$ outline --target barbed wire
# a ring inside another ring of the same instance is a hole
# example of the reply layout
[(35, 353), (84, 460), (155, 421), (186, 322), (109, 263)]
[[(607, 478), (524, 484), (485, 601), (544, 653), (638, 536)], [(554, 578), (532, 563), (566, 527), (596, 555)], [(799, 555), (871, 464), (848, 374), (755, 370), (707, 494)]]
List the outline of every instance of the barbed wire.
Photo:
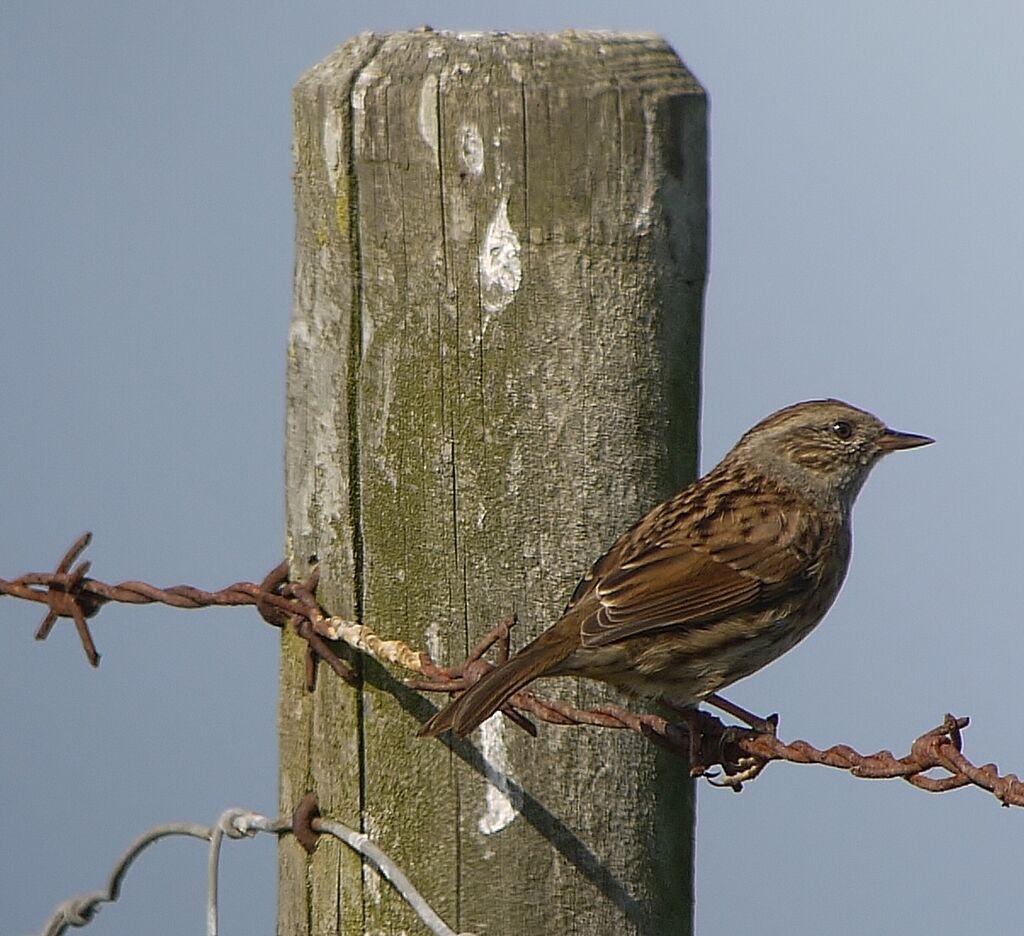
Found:
[(259, 583), (237, 582), (216, 591), (206, 591), (185, 584), (162, 588), (140, 581), (127, 581), (114, 585), (88, 577), (91, 562), (75, 563), (92, 540), (87, 531), (68, 548), (53, 572), (24, 574), (12, 580), (0, 579), (0, 594), (46, 604), (49, 610), (34, 637), (45, 641), (59, 617), (73, 620), (87, 659), (94, 668), (99, 665), (100, 658), (87, 623), (106, 603), (149, 604), (156, 603), (187, 610), (221, 606), (254, 606), (266, 622), (277, 627), (293, 626), (309, 645), (311, 656), (325, 661), (341, 677), (350, 683), (355, 679), (350, 667), (331, 650), (326, 641), (342, 639), (312, 596), (318, 582), (316, 573), (304, 583), (288, 582), (288, 565), (283, 561)]
[[(715, 694), (707, 702), (747, 721), (761, 722), (763, 727), (757, 730), (726, 725), (714, 715), (696, 708), (673, 709), (682, 721), (675, 722), (653, 713), (637, 713), (608, 702), (591, 709), (579, 709), (565, 702), (544, 698), (526, 690), (513, 696), (501, 711), (534, 735), (537, 729), (522, 714), (527, 713), (546, 723), (567, 726), (586, 726), (637, 731), (674, 754), (688, 758), (693, 776), (704, 776), (714, 784), (740, 792), (744, 783), (754, 779), (773, 761), (828, 766), (848, 771), (853, 776), (866, 779), (903, 779), (924, 791), (940, 793), (972, 785), (991, 793), (1005, 806), (1024, 806), (1024, 783), (1014, 774), (1000, 775), (996, 764), (975, 765), (962, 753), (962, 734), (970, 719), (946, 714), (941, 725), (922, 734), (912, 743), (909, 755), (897, 757), (887, 750), (865, 755), (842, 743), (822, 750), (801, 739), (786, 744), (777, 737), (778, 716), (760, 720)], [(516, 620), (510, 617), (493, 629), (470, 653), (463, 665), (449, 669), (437, 666), (428, 657), (420, 666), (427, 678), (407, 680), (407, 685), (417, 690), (449, 693), (463, 691), (492, 666), (482, 656), (492, 646), (497, 644), (499, 661), (507, 657), (509, 632)], [(947, 776), (933, 777), (927, 772), (938, 769), (946, 772)], [(721, 780), (714, 769), (721, 768)]]
[[(87, 532), (71, 545), (52, 573), (29, 573), (12, 580), (0, 579), (0, 594), (47, 604), (49, 610), (35, 637), (45, 640), (59, 618), (72, 618), (89, 662), (95, 667), (100, 661), (87, 622), (107, 602), (139, 604), (158, 603), (184, 609), (253, 605), (268, 624), (292, 628), (307, 642), (306, 685), (314, 688), (318, 661), (324, 661), (339, 677), (353, 683), (354, 673), (329, 644), (339, 640), (383, 663), (398, 666), (423, 678), (407, 679), (407, 685), (422, 691), (452, 693), (463, 691), (492, 666), (483, 656), (497, 645), (499, 660), (507, 658), (514, 615), (497, 625), (473, 648), (462, 665), (445, 667), (399, 640), (385, 640), (363, 625), (328, 615), (316, 602), (317, 571), (303, 582), (290, 582), (287, 562), (279, 564), (260, 583), (238, 582), (214, 592), (183, 585), (161, 588), (135, 580), (112, 585), (88, 577), (89, 562), (75, 564), (92, 539)], [(908, 754), (899, 758), (887, 750), (865, 755), (842, 743), (822, 750), (801, 739), (786, 744), (776, 736), (777, 719), (761, 720), (758, 730), (728, 726), (708, 712), (691, 708), (677, 710), (678, 722), (656, 714), (633, 712), (611, 703), (584, 710), (522, 690), (501, 711), (531, 735), (537, 730), (526, 714), (549, 724), (632, 730), (689, 761), (694, 774), (738, 792), (774, 761), (831, 766), (868, 779), (900, 778), (928, 792), (945, 792), (971, 785), (993, 794), (1004, 806), (1024, 806), (1024, 783), (1014, 774), (1001, 775), (995, 764), (974, 765), (963, 753), (962, 733), (970, 719), (947, 714), (940, 725), (915, 738)], [(713, 695), (706, 701), (750, 723), (751, 716), (725, 700)], [(929, 774), (933, 769), (945, 772), (942, 777)]]
[(232, 808), (225, 811), (211, 827), (189, 822), (169, 823), (152, 828), (139, 837), (116, 861), (105, 887), (67, 900), (57, 908), (39, 936), (61, 936), (71, 927), (83, 927), (93, 920), (104, 903), (112, 903), (118, 900), (124, 879), (134, 861), (147, 848), (162, 838), (180, 836), (204, 839), (208, 844), (207, 919), (207, 936), (218, 936), (219, 892), (219, 867), (221, 847), (225, 837), (232, 839), (250, 838), (261, 832), (280, 836), (291, 832), (309, 853), (315, 850), (318, 838), (325, 834), (333, 836), (358, 853), (386, 878), (431, 931), (438, 936), (473, 936), (468, 933), (458, 934), (448, 926), (419, 893), (395, 862), (367, 836), (338, 821), (320, 817), (316, 794), (308, 794), (296, 808), (291, 817), (270, 818), (242, 808)]

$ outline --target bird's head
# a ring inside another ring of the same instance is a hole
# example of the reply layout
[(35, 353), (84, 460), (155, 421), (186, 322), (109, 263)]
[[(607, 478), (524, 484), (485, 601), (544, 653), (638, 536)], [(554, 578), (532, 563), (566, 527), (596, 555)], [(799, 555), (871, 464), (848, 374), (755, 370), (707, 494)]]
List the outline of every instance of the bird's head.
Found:
[(751, 428), (736, 445), (731, 454), (783, 475), (795, 485), (810, 494), (838, 500), (847, 507), (851, 505), (873, 465), (886, 453), (931, 444), (934, 440), (926, 436), (894, 431), (871, 414), (838, 400), (827, 399), (798, 403), (776, 412)]

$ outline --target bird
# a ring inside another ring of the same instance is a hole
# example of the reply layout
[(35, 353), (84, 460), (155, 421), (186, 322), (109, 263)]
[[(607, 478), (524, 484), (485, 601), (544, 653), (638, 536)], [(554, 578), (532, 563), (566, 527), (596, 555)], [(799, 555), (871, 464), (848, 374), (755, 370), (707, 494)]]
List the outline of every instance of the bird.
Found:
[(871, 469), (885, 454), (932, 444), (931, 437), (892, 430), (874, 415), (835, 398), (795, 403), (754, 424), (711, 471), (642, 517), (613, 543), (579, 582), (559, 619), (506, 661), (494, 667), (425, 723), (418, 734), (432, 738), (450, 729), (465, 737), (537, 677), (580, 676), (603, 681), (632, 696), (666, 700), (678, 707), (693, 706), (767, 665), (797, 644), (820, 622), (837, 597), (849, 566), (852, 544), (851, 508)]

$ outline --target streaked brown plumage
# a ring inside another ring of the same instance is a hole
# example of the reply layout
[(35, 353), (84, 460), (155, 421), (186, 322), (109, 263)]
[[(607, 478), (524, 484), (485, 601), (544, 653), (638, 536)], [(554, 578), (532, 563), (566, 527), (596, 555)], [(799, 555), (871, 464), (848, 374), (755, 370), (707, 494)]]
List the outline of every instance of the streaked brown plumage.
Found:
[(509, 660), (495, 668), (426, 723), (420, 734), (434, 736), (448, 729), (465, 736), (527, 684), (540, 676), (577, 675), (605, 681), (628, 693), (692, 704), (765, 666), (800, 641), (821, 620), (840, 590), (851, 554), (851, 507), (872, 466), (887, 452), (929, 444), (927, 437), (891, 431), (873, 415), (833, 399), (794, 404), (764, 419), (745, 434), (715, 469), (674, 497), (653, 509), (615, 542), (578, 585), (560, 619)]

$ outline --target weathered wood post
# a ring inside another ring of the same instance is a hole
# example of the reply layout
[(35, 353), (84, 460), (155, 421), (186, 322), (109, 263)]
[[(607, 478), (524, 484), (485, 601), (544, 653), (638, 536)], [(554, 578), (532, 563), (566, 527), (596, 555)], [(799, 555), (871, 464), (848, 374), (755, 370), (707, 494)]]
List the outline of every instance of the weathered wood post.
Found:
[[(320, 601), (330, 610), (456, 663), (480, 635), (513, 610), (520, 616), (516, 646), (554, 621), (579, 576), (623, 528), (693, 477), (696, 464), (701, 306), (706, 260), (706, 101), (703, 91), (665, 42), (655, 36), (568, 32), (560, 35), (454, 34), (423, 31), (353, 38), (303, 77), (294, 91), (297, 228), (295, 303), (289, 354), (287, 484), (288, 554), (298, 572), (314, 554), (322, 563)], [(323, 669), (314, 694), (304, 692), (303, 644), (284, 637), (280, 711), (282, 808), (288, 812), (309, 789), (317, 791), (323, 813), (362, 829), (386, 848), (451, 926), (483, 934), (675, 934), (691, 932), (693, 794), (686, 767), (632, 733), (542, 726), (535, 740), (499, 716), (466, 741), (417, 740), (417, 727), (445, 698), (426, 699), (374, 661), (363, 661), (355, 690)], [(420, 934), (425, 928), (380, 878), (337, 842), (323, 839), (311, 858), (288, 838), (280, 844), (280, 933)], [(564, 681), (547, 688), (582, 705), (604, 697), (601, 688)]]

